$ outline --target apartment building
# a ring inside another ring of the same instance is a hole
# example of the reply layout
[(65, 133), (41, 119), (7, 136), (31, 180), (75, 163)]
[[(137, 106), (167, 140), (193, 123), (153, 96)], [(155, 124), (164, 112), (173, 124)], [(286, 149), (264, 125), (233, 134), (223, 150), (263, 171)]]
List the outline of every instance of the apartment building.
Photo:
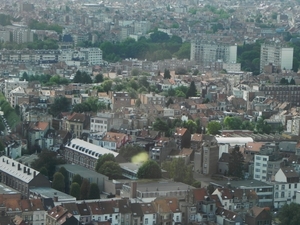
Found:
[(191, 44), (191, 53), (190, 57), (191, 61), (195, 61), (201, 65), (205, 67), (210, 66), (214, 63), (220, 60), (225, 63), (236, 63), (237, 59), (237, 45), (233, 45), (220, 43), (211, 43), (206, 41), (202, 41), (198, 39), (199, 40), (194, 40)]
[(165, 102), (165, 96), (157, 94), (153, 92), (149, 94), (139, 94), (139, 99), (141, 100), (141, 104), (145, 104), (160, 105), (164, 106)]
[(32, 31), (29, 29), (14, 29), (12, 32), (13, 42), (15, 42), (19, 44), (23, 43), (32, 42), (33, 42), (33, 31)]
[(116, 92), (112, 91), (114, 92), (109, 92), (109, 97), (110, 97), (112, 101), (112, 105), (111, 107), (114, 112), (123, 108), (121, 107), (127, 107), (131, 106), (131, 97), (130, 97), (128, 92)]
[(73, 113), (72, 115), (68, 116), (65, 122), (66, 130), (73, 134), (73, 136), (77, 137), (81, 137), (82, 134), (84, 130), (88, 128), (90, 121), (90, 117), (87, 115), (80, 113)]
[(102, 57), (102, 50), (99, 48), (80, 48), (80, 51), (83, 56), (84, 54), (84, 58), (88, 63), (90, 65), (101, 65), (103, 64)]
[[(204, 138), (202, 148), (202, 159), (200, 156), (200, 159), (204, 160), (201, 162), (202, 165), (201, 171), (199, 171), (206, 175), (210, 174), (214, 174), (217, 172), (217, 168), (219, 157), (219, 149), (217, 141), (214, 136), (210, 136), (206, 135)], [(196, 162), (199, 163), (200, 163), (200, 162)]]
[(1, 43), (10, 42), (10, 31), (6, 30), (0, 30), (0, 41)]
[(274, 179), (274, 176), (283, 164), (282, 157), (283, 156), (279, 155), (278, 143), (267, 143), (261, 146), (260, 152), (255, 155), (254, 160), (254, 173), (253, 171), (254, 177), (252, 177), (256, 180), (265, 181), (270, 181)]
[(288, 70), (292, 70), (293, 66), (293, 53), (294, 49), (292, 48), (283, 47), (282, 45), (274, 44), (269, 44), (265, 43), (261, 45), (260, 68), (260, 72), (264, 72), (264, 67), (271, 64), (277, 68), (279, 70), (284, 70), (282, 69)]
[(9, 94), (8, 99), (10, 104), (13, 108), (17, 105), (20, 105), (22, 103), (21, 99), (24, 100), (25, 100), (25, 102), (29, 103), (29, 99), (28, 98), (24, 98), (26, 93), (25, 94), (25, 90), (21, 87), (18, 87), (9, 92)]
[(296, 85), (261, 85), (257, 87), (258, 91), (260, 91), (264, 93), (265, 97), (269, 97), (277, 100), (281, 102), (287, 102), (291, 103), (292, 106), (299, 106), (300, 104), (300, 86)]
[(294, 199), (296, 197), (296, 193), (299, 189), (300, 185), (299, 178), (299, 174), (291, 167), (281, 167), (275, 175), (274, 190), (274, 208), (280, 208), (284, 205), (286, 204), (290, 204)]

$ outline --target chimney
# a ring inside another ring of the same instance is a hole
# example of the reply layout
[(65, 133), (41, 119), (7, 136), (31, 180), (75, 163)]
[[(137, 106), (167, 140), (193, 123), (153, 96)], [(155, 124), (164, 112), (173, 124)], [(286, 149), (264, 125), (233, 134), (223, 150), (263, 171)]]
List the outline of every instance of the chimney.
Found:
[(26, 173), (26, 167), (24, 165), (23, 169), (23, 173)]
[(18, 170), (21, 170), (21, 166), (19, 162), (18, 165)]
[(36, 171), (34, 171), (33, 174), (34, 177), (36, 177)]
[(28, 167), (27, 174), (30, 175), (30, 173), (31, 175), (30, 170)]
[(130, 195), (131, 198), (136, 198), (137, 194), (137, 182), (131, 182), (131, 186)]
[(13, 161), (12, 164), (13, 168), (15, 165)]
[(4, 157), (3, 159), (2, 157), (3, 161), (4, 163), (5, 161)]
[(6, 163), (9, 164), (9, 161), (7, 159)]
[(53, 200), (54, 202), (58, 202), (58, 196), (54, 195)]

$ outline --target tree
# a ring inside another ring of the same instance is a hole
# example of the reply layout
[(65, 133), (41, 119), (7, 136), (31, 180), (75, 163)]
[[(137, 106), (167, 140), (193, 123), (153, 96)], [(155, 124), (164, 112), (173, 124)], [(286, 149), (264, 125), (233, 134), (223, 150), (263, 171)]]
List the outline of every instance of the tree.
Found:
[(23, 80), (28, 81), (29, 81), (29, 77), (27, 73), (25, 71), (22, 75), (22, 76), (21, 80), (25, 81)]
[(65, 191), (65, 183), (63, 174), (59, 173), (61, 172), (56, 172), (53, 177), (53, 179), (52, 188), (63, 192)]
[(103, 74), (99, 74), (95, 76), (95, 83), (102, 83), (103, 81)]
[(83, 179), (79, 174), (76, 174), (73, 176), (72, 183), (76, 183), (79, 184), (80, 187), (82, 183), (82, 179)]
[(239, 130), (241, 129), (242, 121), (239, 117), (236, 117), (226, 116), (223, 122), (224, 125), (226, 129), (233, 130)]
[(280, 83), (282, 85), (288, 85), (288, 80), (284, 78), (281, 78)]
[(201, 188), (201, 182), (200, 181), (196, 181), (191, 185), (196, 188)]
[(170, 38), (168, 34), (164, 32), (158, 31), (153, 32), (150, 36), (150, 40), (155, 43), (158, 43), (167, 42)]
[(91, 183), (89, 191), (89, 194), (88, 199), (99, 199), (100, 197), (100, 191), (98, 185), (95, 183)]
[(70, 195), (74, 197), (76, 197), (77, 200), (81, 199), (80, 198), (80, 185), (78, 183), (74, 182), (73, 182), (70, 187)]
[(88, 180), (87, 179), (83, 179), (80, 189), (80, 198), (81, 200), (88, 199), (89, 194), (90, 184)]
[(166, 132), (169, 128), (166, 122), (163, 120), (159, 118), (156, 118), (156, 120), (153, 124), (153, 129), (157, 131)]
[(294, 79), (293, 78), (291, 79), (289, 84), (291, 85), (295, 85), (296, 84)]
[(108, 161), (112, 161), (115, 162), (115, 157), (114, 155), (110, 153), (107, 153), (102, 155), (97, 159), (96, 168), (95, 166), (95, 171), (98, 171), (103, 164)]
[(186, 93), (186, 98), (188, 99), (190, 97), (196, 97), (197, 95), (197, 90), (195, 84), (195, 83), (196, 82), (192, 81), (189, 88)]
[(66, 161), (62, 159), (57, 157), (57, 153), (52, 151), (44, 150), (42, 152), (38, 154), (38, 158), (33, 161), (31, 165), (32, 168), (39, 171), (42, 167), (44, 167), (46, 168), (48, 172), (48, 176), (51, 181), (53, 178), (53, 174), (54, 174), (56, 170), (56, 166), (60, 164), (64, 164), (65, 162)]
[(137, 145), (127, 144), (129, 145), (122, 146), (119, 151), (119, 154), (127, 161), (131, 161), (132, 157), (141, 153), (146, 152), (145, 149)]
[(220, 123), (221, 122), (216, 121), (212, 121), (210, 122), (209, 122), (207, 126), (207, 130), (208, 134), (215, 135), (221, 133), (219, 132), (222, 128), (222, 127)]
[(118, 163), (111, 161), (107, 161), (98, 169), (100, 170), (96, 171), (104, 175), (109, 177), (109, 179), (118, 179), (122, 177), (122, 171), (120, 165)]
[(193, 169), (191, 165), (186, 165), (183, 158), (173, 158), (172, 161), (167, 161), (163, 163), (162, 168), (167, 171), (170, 177), (171, 178), (175, 181), (178, 182), (182, 182), (187, 184), (192, 185), (195, 181), (193, 177)]
[(210, 195), (215, 191), (215, 189), (213, 185), (211, 184), (210, 183), (207, 187), (207, 190)]
[(272, 130), (271, 126), (264, 121), (264, 118), (260, 117), (257, 122), (255, 127), (255, 131), (262, 134), (264, 133), (269, 134), (271, 133), (271, 128)]
[(167, 69), (165, 69), (164, 74), (164, 79), (170, 79), (171, 78), (170, 71)]
[(172, 98), (169, 98), (167, 102), (166, 101), (166, 105), (168, 108), (170, 104), (174, 104), (174, 102)]
[(69, 180), (68, 171), (64, 168), (66, 167), (60, 167), (59, 171), (57, 171), (61, 173), (62, 175), (63, 173), (65, 185), (65, 191), (63, 192), (68, 193), (69, 189)]
[(42, 167), (39, 171), (40, 173), (47, 177), (48, 177), (48, 170), (44, 167)]
[(242, 154), (239, 149), (239, 146), (235, 146), (233, 150), (230, 154), (229, 159), (229, 169), (228, 174), (235, 177), (242, 178), (243, 178), (243, 173), (244, 167), (243, 169), (244, 162), (244, 158)]
[(110, 91), (112, 87), (112, 82), (113, 84), (112, 80), (106, 80), (100, 85), (102, 86), (104, 91), (108, 93), (108, 91)]
[(158, 162), (156, 162), (152, 160), (147, 160), (139, 169), (137, 175), (139, 179), (154, 179), (161, 178), (162, 174), (161, 173), (161, 169), (157, 163)]
[(191, 134), (195, 133), (197, 129), (197, 125), (195, 121), (191, 120), (187, 120), (189, 121), (184, 121), (182, 125), (183, 125), (183, 127), (188, 129), (188, 130)]
[(134, 76), (138, 76), (140, 73), (139, 69), (135, 68), (133, 70), (132, 68), (131, 75)]
[(175, 70), (175, 74), (178, 75), (186, 75), (187, 74), (187, 70), (185, 68), (181, 67), (177, 67)]
[(300, 220), (300, 215), (299, 213), (300, 209), (300, 205), (292, 202), (293, 203), (287, 204), (285, 204), (279, 211), (278, 217), (280, 222), (279, 224), (282, 225), (298, 225)]
[(88, 84), (93, 83), (92, 80), (91, 76), (86, 73), (87, 72), (82, 72), (79, 70), (78, 70), (75, 75), (73, 81), (75, 83), (81, 83)]
[(62, 96), (63, 97), (58, 97), (54, 99), (54, 103), (50, 106), (50, 110), (49, 111), (53, 116), (57, 116), (58, 114), (62, 112), (66, 112), (70, 110), (70, 105), (71, 105), (69, 100), (66, 97)]

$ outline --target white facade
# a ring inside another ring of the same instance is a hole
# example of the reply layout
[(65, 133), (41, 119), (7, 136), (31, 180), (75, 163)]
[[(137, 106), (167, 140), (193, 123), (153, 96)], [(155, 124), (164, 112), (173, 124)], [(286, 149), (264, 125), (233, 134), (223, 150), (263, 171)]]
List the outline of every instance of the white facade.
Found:
[(203, 42), (199, 40), (198, 40), (191, 42), (191, 54), (190, 59), (197, 62), (204, 66), (209, 66), (213, 63), (218, 62), (216, 61), (221, 60), (226, 63), (236, 63), (237, 59), (237, 45), (229, 45), (225, 44), (211, 43)]
[(300, 187), (300, 183), (275, 183), (274, 188), (274, 208), (281, 208), (283, 205), (288, 204), (289, 204), (294, 201), (295, 196), (296, 198), (296, 193), (299, 189)]
[(241, 71), (241, 63), (233, 63), (229, 62), (231, 63), (223, 63), (223, 69), (224, 69), (228, 72), (237, 72)]
[(108, 130), (108, 126), (109, 120), (108, 118), (92, 117), (90, 121), (90, 131), (93, 132), (107, 132)]
[(33, 211), (32, 225), (38, 225), (45, 224), (46, 218), (46, 211), (43, 210), (45, 209), (39, 209), (41, 210)]
[(267, 181), (267, 164), (269, 160), (269, 156), (263, 155), (255, 155), (254, 162), (254, 177), (252, 177), (256, 180), (265, 181)]
[(263, 72), (264, 66), (265, 66), (271, 63), (275, 66), (281, 69), (291, 70), (293, 66), (293, 48), (284, 48), (280, 46), (277, 45), (263, 44), (261, 46), (260, 69), (260, 71)]
[(18, 103), (18, 98), (23, 97), (25, 96), (25, 92), (23, 88), (22, 87), (18, 87), (13, 90), (9, 92), (9, 100), (10, 104), (14, 109), (15, 107)]
[(100, 48), (82, 48), (81, 47), (80, 52), (85, 55), (85, 59), (88, 61), (89, 65), (101, 65), (103, 63), (102, 60), (102, 52)]
[(144, 214), (143, 217), (143, 225), (149, 225), (156, 224), (156, 214)]
[(20, 87), (24, 89), (26, 89), (28, 86), (28, 81), (24, 80), (26, 81), (21, 81), (17, 78), (12, 78), (14, 79), (5, 80), (4, 85), (4, 93), (6, 98), (8, 98), (10, 92), (18, 87)]
[(6, 30), (2, 31), (0, 31), (0, 40), (1, 44), (3, 42), (10, 42), (10, 31)]
[(174, 117), (174, 109), (168, 108), (164, 108), (163, 111), (163, 116), (166, 117)]

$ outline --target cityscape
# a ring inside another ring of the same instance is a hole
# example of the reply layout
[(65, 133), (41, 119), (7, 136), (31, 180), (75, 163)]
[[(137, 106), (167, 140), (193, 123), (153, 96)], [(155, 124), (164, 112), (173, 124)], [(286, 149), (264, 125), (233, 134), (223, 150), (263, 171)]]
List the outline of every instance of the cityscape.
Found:
[(73, 0), (10, 0), (0, 0), (0, 225), (298, 225), (300, 204), (300, 0), (259, 1), (255, 0), (180, 0), (169, 1), (121, 0), (117, 1)]

